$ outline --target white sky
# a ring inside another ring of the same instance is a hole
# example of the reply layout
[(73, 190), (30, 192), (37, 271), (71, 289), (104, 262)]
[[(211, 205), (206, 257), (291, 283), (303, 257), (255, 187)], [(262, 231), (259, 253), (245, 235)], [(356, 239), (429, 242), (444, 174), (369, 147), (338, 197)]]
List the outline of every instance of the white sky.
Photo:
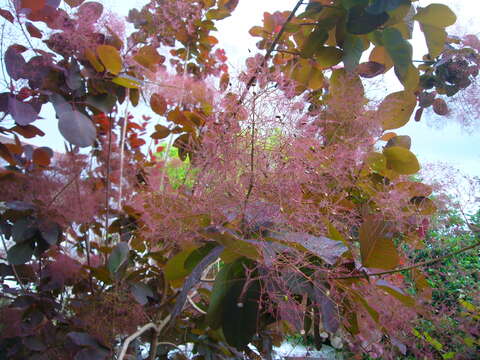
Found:
[[(399, 134), (412, 136), (412, 151), (416, 153), (422, 163), (429, 162), (445, 161), (455, 166), (470, 175), (480, 176), (480, 132), (478, 131), (471, 135), (467, 134), (453, 121), (439, 120), (446, 125), (439, 129), (426, 124), (437, 121), (432, 118), (426, 120), (426, 114), (420, 123), (411, 122), (405, 127), (396, 131)], [(297, 0), (240, 0), (239, 4), (232, 16), (218, 23), (218, 33), (214, 34), (220, 41), (219, 46), (226, 49), (230, 66), (237, 71), (242, 68), (245, 58), (257, 51), (255, 44), (259, 38), (252, 38), (248, 33), (249, 29), (253, 26), (262, 24), (263, 15), (265, 11), (272, 12), (276, 11), (291, 10), (295, 4)], [(479, 34), (480, 23), (474, 18), (480, 11), (480, 2), (473, 0), (438, 0), (434, 1), (420, 0), (417, 4), (422, 7), (434, 2), (443, 3), (452, 7), (458, 15), (462, 27), (467, 29), (469, 33)], [(142, 0), (123, 1), (113, 0), (102, 0), (106, 7), (121, 15), (127, 15), (129, 9), (135, 6), (141, 7)], [(50, 134), (49, 138), (38, 139), (36, 143), (53, 147), (62, 152), (63, 146), (58, 140), (57, 134)], [(414, 43), (414, 48), (421, 48), (420, 53), (415, 55), (419, 58), (426, 52), (421, 33), (416, 35), (420, 42)], [(388, 91), (392, 92), (398, 86), (398, 81), (388, 84)]]

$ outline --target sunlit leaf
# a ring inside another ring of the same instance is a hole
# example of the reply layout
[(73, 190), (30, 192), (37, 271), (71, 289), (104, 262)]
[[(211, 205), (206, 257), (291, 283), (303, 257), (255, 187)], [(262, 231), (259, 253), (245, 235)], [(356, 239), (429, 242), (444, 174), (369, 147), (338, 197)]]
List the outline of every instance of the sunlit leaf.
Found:
[(369, 61), (378, 63), (384, 65), (385, 69), (385, 71), (384, 72), (388, 70), (392, 67), (393, 67), (393, 61), (388, 54), (384, 46), (375, 46), (371, 53), (370, 52)]
[(439, 56), (442, 52), (445, 46), (447, 39), (447, 32), (442, 28), (424, 24), (422, 24), (421, 29), (424, 33), (430, 57), (435, 58)]
[(145, 46), (140, 48), (136, 55), (132, 58), (137, 62), (151, 71), (155, 71), (157, 65), (160, 65), (164, 61), (164, 57), (161, 56), (153, 46)]
[(96, 49), (98, 55), (101, 61), (107, 70), (112, 74), (117, 75), (122, 69), (122, 59), (118, 50), (114, 47), (110, 45), (99, 45)]
[(343, 51), (335, 47), (322, 47), (316, 51), (314, 58), (319, 65), (323, 68), (328, 68), (336, 65), (342, 61), (343, 55)]
[(126, 88), (134, 89), (138, 89), (141, 85), (141, 81), (140, 80), (128, 75), (121, 75), (123, 76), (119, 76), (112, 79), (112, 82)]
[(406, 175), (411, 175), (416, 173), (420, 170), (420, 166), (416, 156), (407, 149), (399, 146), (395, 146), (384, 149), (384, 154), (387, 159), (387, 167), (393, 170), (399, 174)]
[(454, 12), (447, 6), (443, 4), (431, 4), (424, 8), (420, 8), (414, 18), (416, 20), (423, 24), (441, 28), (444, 28), (452, 25), (456, 23), (457, 18)]
[(97, 72), (102, 72), (106, 69), (104, 67), (97, 58), (96, 54), (90, 49), (88, 48), (87, 47), (84, 51), (84, 55)]
[(416, 96), (412, 93), (407, 91), (400, 91), (388, 95), (381, 103), (378, 110), (378, 116), (380, 117), (382, 124), (383, 130), (396, 129), (402, 127), (409, 121), (417, 102)]

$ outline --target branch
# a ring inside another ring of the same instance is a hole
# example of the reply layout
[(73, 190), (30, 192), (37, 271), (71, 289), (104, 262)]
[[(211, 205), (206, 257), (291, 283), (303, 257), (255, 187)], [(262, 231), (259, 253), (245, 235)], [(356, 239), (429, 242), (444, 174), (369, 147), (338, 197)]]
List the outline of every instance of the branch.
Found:
[(347, 276), (329, 277), (324, 278), (324, 280), (339, 280), (360, 278), (371, 277), (392, 274), (410, 270), (417, 268), (426, 266), (434, 264), (455, 256), (478, 247), (480, 247), (480, 240), (477, 243), (461, 249), (452, 253), (447, 254), (436, 259), (425, 261), (406, 267), (398, 269), (387, 271), (374, 273), (370, 274), (354, 275)]
[(242, 104), (248, 92), (255, 82), (257, 75), (266, 64), (270, 57), (272, 53), (275, 49), (281, 37), (285, 33), (285, 29), (288, 24), (293, 18), (295, 14), (298, 9), (302, 4), (302, 0), (297, 2), (297, 3), (280, 30), (267, 52), (262, 62), (258, 68), (255, 71), (254, 75), (250, 78), (245, 89), (240, 98), (238, 104)]
[(161, 321), (159, 325), (157, 325), (154, 323), (149, 323), (145, 325), (138, 330), (134, 333), (125, 339), (120, 352), (117, 359), (119, 360), (123, 360), (127, 352), (129, 346), (132, 341), (147, 331), (151, 329), (154, 329), (155, 333), (158, 335), (168, 323), (170, 320), (171, 316), (169, 314), (166, 318)]

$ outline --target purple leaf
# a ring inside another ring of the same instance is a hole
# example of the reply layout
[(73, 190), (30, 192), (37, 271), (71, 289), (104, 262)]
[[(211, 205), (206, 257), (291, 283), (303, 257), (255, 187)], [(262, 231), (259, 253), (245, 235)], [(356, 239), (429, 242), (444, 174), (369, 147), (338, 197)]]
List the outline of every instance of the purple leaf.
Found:
[(96, 129), (90, 118), (78, 111), (75, 110), (71, 111), (65, 111), (59, 115), (59, 122), (58, 126), (61, 133), (67, 141), (80, 147), (87, 147), (92, 146), (96, 138)]
[(12, 96), (8, 99), (8, 108), (10, 114), (16, 122), (18, 124), (22, 126), (28, 125), (36, 120), (38, 116), (38, 114), (35, 110), (30, 104), (21, 102), (16, 99)]
[(26, 63), (24, 59), (18, 46), (12, 45), (7, 50), (4, 56), (5, 66), (8, 74), (13, 80), (17, 80), (21, 78), (25, 67)]

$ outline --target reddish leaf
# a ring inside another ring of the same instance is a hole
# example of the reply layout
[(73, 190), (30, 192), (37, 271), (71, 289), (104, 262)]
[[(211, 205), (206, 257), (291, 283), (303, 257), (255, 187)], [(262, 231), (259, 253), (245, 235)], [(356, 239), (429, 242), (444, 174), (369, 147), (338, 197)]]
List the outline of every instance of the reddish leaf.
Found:
[(386, 68), (385, 69), (385, 65), (375, 62), (371, 61), (360, 64), (357, 67), (358, 74), (362, 77), (367, 78), (372, 78), (379, 75), (384, 73)]
[(44, 8), (46, 4), (46, 0), (21, 0), (21, 8), (25, 8), (30, 9), (34, 12), (40, 10)]
[(33, 138), (36, 136), (43, 136), (46, 134), (38, 128), (36, 126), (32, 125), (20, 126), (18, 125), (8, 130), (15, 132), (28, 139)]
[(31, 23), (29, 22), (26, 23), (26, 28), (29, 33), (32, 37), (38, 38), (42, 38), (42, 34), (40, 30)]
[(99, 19), (103, 12), (103, 5), (97, 2), (86, 2), (80, 6), (77, 13), (79, 18), (84, 21), (86, 21), (90, 23), (92, 23)]
[(153, 111), (156, 113), (160, 115), (164, 115), (167, 109), (167, 105), (166, 101), (161, 95), (157, 94), (153, 94), (150, 99), (150, 105)]
[(73, 8), (78, 6), (82, 4), (85, 0), (65, 0), (65, 1), (69, 6)]
[(41, 148), (36, 148), (33, 153), (32, 159), (35, 164), (41, 166), (46, 167), (50, 165), (51, 159), (53, 155), (53, 151), (50, 148), (46, 147), (39, 147)]
[(155, 139), (159, 140), (167, 137), (170, 135), (170, 131), (167, 127), (160, 125), (156, 125), (155, 128), (156, 131), (150, 136), (154, 139)]
[(447, 115), (449, 111), (448, 107), (446, 103), (443, 99), (439, 98), (436, 98), (433, 103), (433, 109), (435, 113), (441, 116)]
[(161, 64), (165, 61), (165, 57), (161, 56), (153, 46), (143, 46), (137, 53), (134, 57), (134, 60), (143, 66), (151, 71), (155, 71), (157, 65)]
[(6, 161), (12, 166), (16, 164), (16, 162), (13, 157), (11, 153), (6, 145), (2, 143), (0, 143), (0, 157), (4, 159)]
[(359, 232), (360, 248), (361, 252), (362, 264), (366, 267), (385, 269), (393, 269), (398, 265), (399, 261), (398, 253), (389, 234), (389, 227), (386, 222), (370, 217), (361, 225)]
[(415, 114), (415, 118), (414, 118), (416, 122), (419, 122), (420, 121), (423, 114), (424, 107), (420, 107), (419, 110), (418, 108)]
[(12, 23), (14, 22), (14, 18), (12, 14), (7, 10), (3, 9), (0, 9), (0, 16), (4, 17), (7, 20)]

